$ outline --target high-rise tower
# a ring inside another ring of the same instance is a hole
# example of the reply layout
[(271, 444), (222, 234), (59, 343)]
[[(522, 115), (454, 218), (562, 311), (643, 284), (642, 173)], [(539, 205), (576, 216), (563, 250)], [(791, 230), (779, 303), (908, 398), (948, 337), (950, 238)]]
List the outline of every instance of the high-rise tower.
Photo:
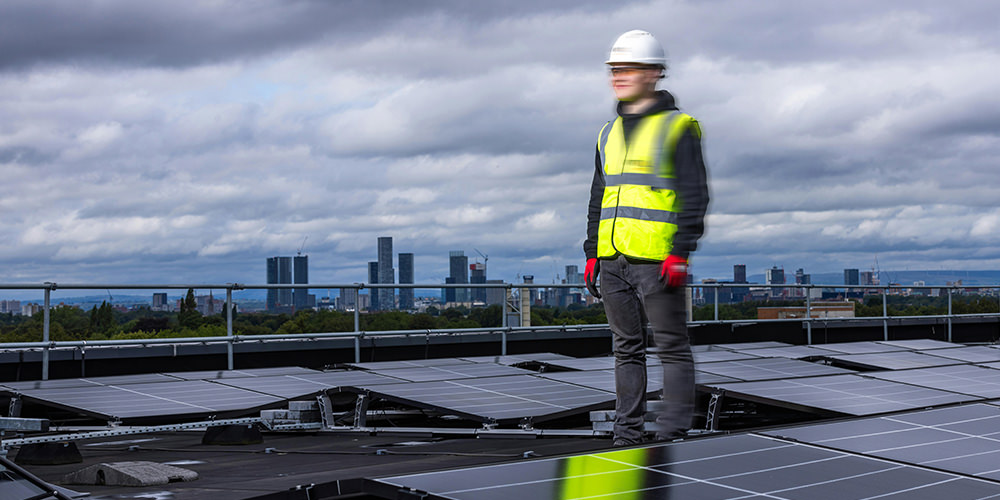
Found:
[[(292, 284), (292, 257), (272, 257), (267, 259), (267, 284)], [(266, 310), (271, 312), (286, 311), (293, 307), (292, 298), (292, 291), (289, 289), (268, 289), (266, 303)]]
[[(398, 253), (399, 269), (399, 284), (414, 284), (414, 253)], [(410, 310), (414, 309), (414, 288), (401, 288), (399, 291), (399, 308), (405, 310)]]
[[(395, 271), (393, 267), (393, 250), (391, 237), (379, 237), (377, 241), (378, 247), (378, 273), (379, 283), (384, 284), (388, 284), (395, 283)], [(379, 310), (390, 310), (394, 308), (395, 304), (395, 289), (391, 288), (383, 288), (379, 290)]]
[[(468, 257), (464, 255), (464, 251), (449, 251), (449, 264), (451, 283), (458, 284), (469, 284), (468, 273), (469, 266), (468, 261)], [(454, 302), (458, 302), (462, 303), (470, 301), (469, 289), (465, 288), (456, 288), (454, 294)]]
[[(368, 262), (369, 275), (368, 280), (369, 284), (379, 284), (378, 267), (379, 263), (376, 261)], [(369, 306), (369, 310), (379, 310), (379, 298), (378, 289), (373, 288), (369, 290), (369, 297), (370, 301)]]
[[(294, 273), (293, 278), (295, 284), (308, 284), (308, 255), (298, 255), (293, 258)], [(309, 307), (308, 288), (295, 288), (293, 292), (293, 302), (296, 311), (305, 309)]]

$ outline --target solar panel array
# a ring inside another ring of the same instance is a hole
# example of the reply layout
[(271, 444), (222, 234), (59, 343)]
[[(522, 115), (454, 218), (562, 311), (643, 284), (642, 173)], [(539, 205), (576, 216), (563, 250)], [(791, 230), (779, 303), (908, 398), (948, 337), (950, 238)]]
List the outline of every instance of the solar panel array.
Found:
[(897, 414), (890, 416), (868, 418), (767, 431), (766, 434), (792, 439), (801, 442), (925, 466), (941, 470), (991, 479), (1000, 481), (1000, 407), (984, 404), (974, 404), (961, 406)]
[(366, 487), (368, 493), (396, 499), (403, 492), (413, 491), (428, 499), (493, 500), (516, 498), (601, 499), (653, 499), (668, 498), (743, 499), (748, 498), (838, 500), (868, 498), (958, 500), (1000, 496), (1000, 483), (993, 482), (852, 453), (827, 449), (756, 435), (733, 435), (592, 454), (517, 462), (498, 465), (388, 477), (369, 481)]

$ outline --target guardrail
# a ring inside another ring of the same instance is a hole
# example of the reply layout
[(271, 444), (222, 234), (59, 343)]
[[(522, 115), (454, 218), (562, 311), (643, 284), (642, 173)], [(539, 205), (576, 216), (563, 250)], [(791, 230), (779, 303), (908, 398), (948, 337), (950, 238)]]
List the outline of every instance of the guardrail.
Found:
[[(506, 355), (508, 334), (547, 331), (598, 331), (608, 329), (608, 324), (512, 327), (508, 325), (508, 314), (511, 310), (512, 290), (563, 289), (584, 290), (581, 284), (377, 284), (352, 283), (344, 284), (136, 284), (61, 284), (48, 282), (41, 284), (0, 284), (0, 290), (43, 290), (43, 338), (41, 342), (0, 343), (2, 349), (42, 349), (42, 379), (47, 381), (49, 372), (49, 353), (50, 349), (136, 345), (140, 346), (227, 343), (227, 369), (234, 368), (234, 343), (248, 341), (301, 340), (351, 338), (354, 342), (355, 360), (360, 362), (360, 342), (363, 338), (380, 336), (501, 334), (501, 355)], [(352, 289), (356, 295), (365, 289), (459, 289), (500, 288), (506, 289), (501, 327), (456, 329), (402, 330), (369, 332), (360, 330), (360, 310), (354, 307), (354, 331), (280, 335), (233, 335), (233, 291), (250, 289)], [(712, 320), (692, 321), (690, 305), (688, 319), (690, 325), (800, 322), (805, 324), (807, 331), (807, 343), (812, 344), (812, 323), (865, 320), (882, 320), (884, 335), (888, 341), (889, 321), (895, 319), (946, 319), (948, 340), (952, 340), (952, 319), (967, 317), (1000, 317), (1000, 313), (952, 314), (953, 294), (956, 290), (1000, 290), (998, 285), (939, 286), (784, 284), (724, 283), (689, 284), (688, 293), (699, 287), (707, 297), (707, 290), (713, 290), (714, 315)], [(226, 290), (226, 337), (212, 337), (78, 341), (50, 341), (50, 325), (51, 295), (54, 290), (188, 290)], [(805, 301), (805, 318), (719, 320), (719, 292), (721, 288), (748, 289), (804, 289), (802, 296), (796, 297)], [(812, 293), (815, 289), (852, 291), (877, 289), (882, 298), (882, 317), (813, 317)], [(888, 316), (888, 296), (917, 289), (947, 290), (947, 315)]]

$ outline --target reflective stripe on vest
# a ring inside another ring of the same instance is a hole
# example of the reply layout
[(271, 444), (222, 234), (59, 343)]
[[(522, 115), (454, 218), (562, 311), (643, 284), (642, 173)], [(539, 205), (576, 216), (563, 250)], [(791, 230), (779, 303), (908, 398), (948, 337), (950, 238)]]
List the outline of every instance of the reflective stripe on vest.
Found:
[(607, 123), (600, 131), (598, 144), (605, 184), (598, 235), (598, 257), (611, 257), (619, 253), (636, 258), (650, 260), (664, 260), (671, 250), (681, 203), (674, 188), (674, 171), (673, 158), (681, 135), (690, 128), (696, 135), (700, 132), (694, 118), (679, 112), (661, 112), (641, 118), (626, 144), (621, 117)]

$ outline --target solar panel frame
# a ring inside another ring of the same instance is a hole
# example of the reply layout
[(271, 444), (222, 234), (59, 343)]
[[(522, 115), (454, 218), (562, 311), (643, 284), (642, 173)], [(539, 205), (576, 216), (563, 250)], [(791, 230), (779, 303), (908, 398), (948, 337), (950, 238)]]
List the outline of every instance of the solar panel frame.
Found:
[(962, 364), (966, 362), (932, 355), (917, 351), (895, 351), (889, 352), (847, 355), (826, 356), (825, 358), (836, 364), (864, 370), (901, 370)]
[(987, 399), (1000, 398), (1000, 370), (978, 365), (967, 365), (960, 365), (882, 372), (868, 372), (864, 376), (890, 381), (969, 395)]
[(529, 374), (535, 373), (533, 371), (500, 364), (484, 363), (471, 363), (463, 365), (453, 365), (384, 369), (371, 369), (366, 371), (411, 382), (418, 382), (475, 378)]
[(856, 373), (852, 370), (822, 364), (785, 358), (758, 358), (752, 359), (716, 362), (698, 365), (699, 371), (726, 377), (741, 381), (756, 381), (841, 374)]
[(53, 379), (42, 381), (29, 381), (5, 382), (0, 385), (0, 390), (6, 388), (13, 392), (36, 389), (51, 389), (116, 385), (125, 385), (139, 383), (175, 382), (181, 379), (164, 374), (152, 373), (148, 374), (140, 374), (85, 378), (63, 379)]
[(719, 350), (715, 351), (709, 351), (693, 352), (693, 358), (696, 365), (698, 364), (748, 359), (761, 358), (756, 354), (750, 354), (754, 351), (740, 351)]
[(849, 374), (755, 382), (742, 382), (710, 385), (707, 389), (724, 394), (725, 397), (757, 402), (806, 412), (830, 415), (868, 415), (963, 402), (980, 401), (978, 397)]
[(458, 416), (475, 421), (500, 424), (515, 423), (527, 420), (538, 422), (609, 407), (614, 403), (614, 394), (607, 392), (546, 379), (530, 375), (514, 375), (499, 377), (380, 385), (369, 389), (342, 387), (339, 391), (368, 394), (371, 398), (378, 398)]
[(1000, 362), (1000, 350), (991, 348), (984, 346), (964, 346), (954, 348), (930, 350), (921, 352), (924, 354), (956, 360), (968, 363), (983, 363)]
[(458, 358), (431, 358), (427, 359), (402, 360), (390, 361), (383, 361), (352, 363), (345, 363), (344, 366), (358, 369), (375, 370), (381, 370), (403, 368), (411, 368), (441, 366), (471, 364), (472, 362)]
[(258, 368), (231, 370), (208, 370), (177, 372), (169, 372), (164, 374), (182, 380), (209, 380), (233, 378), (258, 377), (282, 375), (300, 375), (314, 373), (318, 373), (318, 370), (295, 366), (281, 367)]
[(812, 345), (793, 345), (795, 346), (757, 349), (752, 351), (755, 356), (764, 357), (779, 357), (793, 359), (805, 359), (818, 358), (829, 355), (835, 355), (838, 353)]
[(858, 341), (856, 342), (832, 343), (818, 344), (821, 348), (847, 355), (879, 353), (911, 350), (903, 347), (872, 341)]
[(912, 350), (920, 350), (918, 351), (943, 349), (960, 347), (964, 347), (964, 344), (959, 344), (931, 339), (907, 339), (909, 340), (876, 341), (877, 343)]
[(18, 394), (25, 400), (107, 420), (119, 419), (123, 421), (169, 417), (178, 418), (224, 414), (248, 414), (254, 411), (283, 403), (285, 399), (202, 380), (183, 381), (76, 388), (44, 389), (22, 391)]
[(757, 341), (755, 342), (744, 342), (715, 344), (710, 344), (715, 348), (735, 351), (754, 350), (768, 348), (772, 348), (789, 347), (793, 345), (788, 343), (776, 341)]
[(326, 390), (341, 386), (368, 387), (404, 382), (403, 380), (364, 370), (342, 370), (303, 375), (280, 375), (269, 377), (237, 378), (224, 379), (213, 381), (216, 383), (262, 393), (286, 399), (297, 399), (318, 394)]
[(540, 362), (551, 360), (576, 359), (571, 356), (555, 353), (545, 352), (543, 353), (515, 354), (511, 355), (484, 356), (468, 357), (459, 357), (458, 359), (474, 363), (493, 363), (506, 365), (510, 366), (523, 363)]

